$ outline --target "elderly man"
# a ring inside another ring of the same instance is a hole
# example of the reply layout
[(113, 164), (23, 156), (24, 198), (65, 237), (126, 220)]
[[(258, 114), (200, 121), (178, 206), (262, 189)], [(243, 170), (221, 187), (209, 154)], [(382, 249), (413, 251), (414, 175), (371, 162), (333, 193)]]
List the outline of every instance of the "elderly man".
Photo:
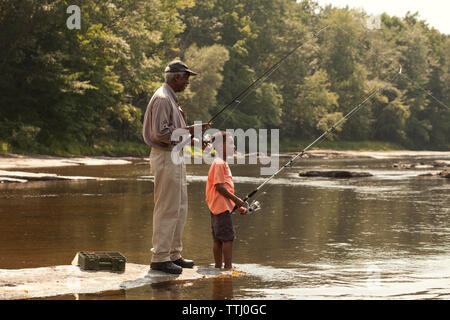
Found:
[[(171, 139), (173, 131), (180, 128), (188, 129), (192, 136), (196, 126), (187, 126), (185, 115), (179, 103), (176, 93), (184, 91), (189, 83), (189, 76), (198, 74), (190, 70), (182, 61), (173, 61), (165, 68), (165, 82), (154, 94), (150, 100), (144, 117), (143, 128), (143, 139), (151, 148), (150, 161), (151, 170), (154, 176), (154, 198), (152, 251), (151, 269), (179, 275), (183, 268), (193, 268), (194, 261), (183, 259), (181, 255), (182, 247), (182, 234), (187, 214), (187, 192), (185, 162), (173, 163), (171, 155), (172, 150), (178, 142)], [(203, 132), (208, 124), (201, 124)]]

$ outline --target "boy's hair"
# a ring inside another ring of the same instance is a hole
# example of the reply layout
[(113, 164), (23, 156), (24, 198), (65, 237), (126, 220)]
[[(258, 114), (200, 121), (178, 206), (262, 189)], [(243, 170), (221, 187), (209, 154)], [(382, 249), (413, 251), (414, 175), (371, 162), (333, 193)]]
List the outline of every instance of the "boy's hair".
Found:
[(226, 141), (226, 140), (228, 136), (232, 137), (233, 139), (233, 135), (229, 132), (225, 131), (221, 131), (217, 132), (212, 136), (211, 141), (214, 147), (220, 146), (227, 142)]

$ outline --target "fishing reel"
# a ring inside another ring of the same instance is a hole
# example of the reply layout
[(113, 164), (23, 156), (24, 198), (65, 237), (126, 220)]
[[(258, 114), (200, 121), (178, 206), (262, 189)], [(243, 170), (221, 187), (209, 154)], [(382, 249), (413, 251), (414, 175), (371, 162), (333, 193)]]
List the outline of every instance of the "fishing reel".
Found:
[(251, 204), (249, 205), (248, 206), (248, 213), (250, 214), (255, 212), (261, 209), (261, 206), (259, 201), (253, 200)]
[(205, 133), (202, 138), (203, 143), (210, 144), (208, 143), (212, 143), (212, 138), (211, 134), (207, 133)]
[(205, 133), (202, 138), (202, 150), (203, 150), (207, 149), (205, 148), (212, 149), (212, 136), (209, 134)]

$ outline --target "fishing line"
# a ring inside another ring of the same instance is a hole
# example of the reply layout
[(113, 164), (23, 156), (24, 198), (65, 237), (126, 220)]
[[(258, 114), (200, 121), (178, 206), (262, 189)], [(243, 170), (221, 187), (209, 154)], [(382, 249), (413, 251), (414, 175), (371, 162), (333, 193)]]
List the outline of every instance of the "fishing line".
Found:
[[(370, 95), (343, 117), (299, 153), (292, 158), (283, 166), (244, 198), (245, 202), (255, 195), (261, 189), (270, 181), (282, 171), (287, 167), (291, 167), (293, 162), (298, 158), (302, 158), (306, 151), (314, 145), (321, 142), (327, 136), (331, 133), (335, 131), (337, 127), (341, 125), (343, 122), (348, 120), (358, 111), (362, 108), (362, 106), (374, 96), (393, 82), (398, 76), (402, 75), (402, 65), (397, 61), (399, 67), (399, 71), (384, 85), (374, 91)], [(366, 48), (366, 50), (370, 50), (367, 46), (358, 39), (348, 32), (336, 24), (332, 24), (337, 28), (347, 34)], [(260, 209), (260, 205), (258, 201), (256, 201), (257, 196), (254, 201), (249, 206), (250, 209), (255, 208), (255, 211)], [(420, 88), (444, 106), (448, 107), (422, 88)], [(237, 206), (234, 206), (233, 213), (237, 208)], [(410, 79), (405, 75), (410, 81), (415, 82)], [(329, 25), (325, 28), (327, 28), (331, 25)], [(394, 60), (391, 60), (391, 64)]]
[[(302, 158), (306, 151), (310, 149), (314, 145), (322, 141), (328, 135), (336, 130), (336, 128), (346, 121), (350, 119), (353, 115), (363, 107), (366, 102), (370, 100), (373, 96), (386, 87), (400, 75), (402, 71), (401, 64), (399, 70), (384, 86), (382, 86), (375, 90), (366, 98), (332, 126), (323, 133), (315, 140), (293, 157), (284, 165), (274, 173), (255, 189), (246, 196), (243, 200), (245, 202), (251, 198), (259, 191), (270, 181), (278, 175), (282, 171), (287, 167), (291, 167), (294, 161), (298, 158)], [(258, 211), (260, 208), (259, 201), (258, 203), (255, 199), (249, 206), (251, 210), (254, 206)], [(237, 209), (237, 205), (233, 209), (232, 213)]]
[[(241, 104), (250, 94), (258, 89), (258, 86), (254, 86), (251, 90), (247, 91), (238, 101), (235, 101), (234, 106), (233, 106), (228, 110), (228, 114), (226, 116), (222, 121), (221, 119), (220, 125), (219, 125), (215, 127), (220, 127), (224, 122), (230, 118), (237, 106)], [(261, 80), (260, 84), (261, 84), (272, 75), (272, 73), (276, 71), (279, 68), (275, 68), (277, 69), (274, 69), (263, 78)]]
[[(425, 89), (410, 78), (404, 73), (400, 72), (400, 75), (404, 77), (414, 84), (416, 87), (420, 89), (428, 95), (430, 96), (436, 101), (440, 104), (448, 109), (450, 109), (450, 107), (445, 104), (441, 101), (435, 97)], [(342, 28), (338, 25), (337, 24), (333, 24), (333, 25), (357, 41), (368, 50), (370, 50), (370, 48), (365, 44), (348, 32)], [(394, 61), (396, 60), (391, 60), (391, 64)], [(401, 66), (402, 65), (398, 62), (399, 65)]]
[[(260, 76), (253, 82), (237, 95), (228, 103), (222, 107), (219, 111), (214, 114), (208, 122), (210, 124), (221, 114), (228, 108), (233, 105), (233, 110), (245, 99), (265, 81), (271, 75), (277, 70), (286, 59), (310, 41), (316, 37), (322, 32), (331, 26), (329, 24), (321, 29), (310, 38), (290, 51), (277, 62), (263, 72), (264, 73)], [(191, 140), (193, 138), (199, 138), (204, 134), (198, 135), (191, 135), (189, 132), (189, 136), (177, 145), (180, 149), (187, 145)], [(203, 137), (204, 143), (210, 143), (207, 138), (208, 137)], [(232, 113), (230, 113), (226, 119), (230, 117)], [(221, 125), (224, 121), (222, 119)]]
[(217, 113), (212, 116), (208, 123), (212, 123), (219, 115), (229, 107), (235, 103), (239, 104), (244, 96), (250, 90), (254, 87), (264, 82), (262, 79), (266, 80), (269, 76), (281, 66), (282, 62), (286, 60), (290, 56), (307, 43), (319, 35), (323, 31), (330, 27), (329, 25), (321, 29), (308, 40), (299, 45), (293, 49), (284, 56), (276, 63), (270, 67), (259, 77), (252, 83), (236, 96), (227, 104), (220, 109)]
[(409, 78), (406, 74), (400, 74), (414, 84), (416, 87), (420, 89), (428, 95), (430, 96), (436, 101), (440, 104), (448, 109), (450, 109), (450, 107), (445, 104), (435, 97), (425, 89), (419, 85), (413, 80)]

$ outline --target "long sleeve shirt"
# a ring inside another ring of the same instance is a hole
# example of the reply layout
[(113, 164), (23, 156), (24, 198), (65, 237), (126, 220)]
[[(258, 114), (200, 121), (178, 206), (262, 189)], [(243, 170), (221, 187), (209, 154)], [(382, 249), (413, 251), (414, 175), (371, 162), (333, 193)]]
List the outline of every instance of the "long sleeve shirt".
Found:
[(171, 141), (171, 136), (174, 130), (181, 128), (187, 128), (185, 115), (179, 104), (178, 98), (172, 88), (165, 82), (154, 94), (150, 100), (145, 113), (143, 123), (143, 132), (142, 132), (145, 143), (151, 147), (155, 147), (164, 150), (171, 151), (177, 142)]

